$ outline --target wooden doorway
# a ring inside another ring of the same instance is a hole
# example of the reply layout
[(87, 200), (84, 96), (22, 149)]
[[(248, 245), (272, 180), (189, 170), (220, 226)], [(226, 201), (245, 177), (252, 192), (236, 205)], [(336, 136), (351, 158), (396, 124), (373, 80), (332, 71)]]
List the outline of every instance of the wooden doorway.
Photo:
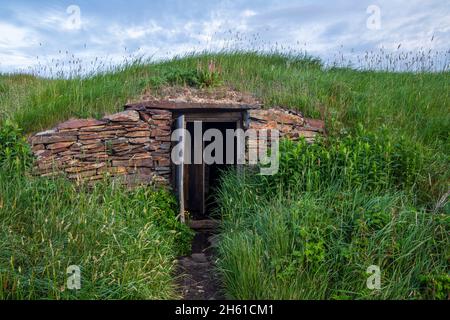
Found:
[[(193, 159), (195, 156), (195, 152), (202, 152), (197, 158), (201, 159), (201, 163), (197, 163), (185, 164), (184, 171), (184, 182), (185, 208), (192, 214), (194, 219), (206, 219), (208, 214), (215, 208), (216, 203), (215, 198), (215, 194), (219, 181), (221, 173), (228, 168), (236, 165), (236, 153), (235, 144), (233, 153), (234, 159), (232, 164), (226, 164), (227, 154), (225, 137), (227, 129), (236, 130), (236, 122), (197, 122), (196, 126), (201, 126), (201, 131), (202, 135), (209, 129), (219, 130), (222, 134), (224, 138), (223, 145), (221, 149), (222, 159), (219, 163), (206, 164), (203, 158), (203, 153), (210, 143), (214, 143), (214, 140), (209, 142), (202, 141), (201, 147), (194, 151), (194, 143), (191, 143), (191, 148), (190, 153)], [(195, 124), (194, 122), (186, 122), (186, 130), (193, 136)]]
[[(209, 218), (209, 213), (216, 207), (215, 193), (219, 180), (221, 172), (231, 166), (236, 166), (237, 151), (235, 149), (233, 154), (235, 158), (232, 164), (227, 164), (227, 156), (226, 139), (226, 131), (230, 129), (234, 130), (243, 128), (243, 114), (240, 112), (215, 112), (213, 113), (192, 113), (183, 115), (183, 126), (190, 135), (192, 140), (189, 146), (190, 150), (185, 150), (190, 157), (190, 161), (184, 164), (182, 170), (178, 169), (181, 174), (177, 180), (178, 188), (177, 188), (180, 198), (180, 207), (188, 211), (193, 219), (200, 220)], [(223, 163), (206, 164), (203, 158), (203, 154), (208, 145), (215, 141), (206, 142), (201, 139), (200, 146), (195, 147), (194, 138), (195, 132), (200, 133), (202, 139), (205, 132), (210, 129), (215, 129), (221, 131), (223, 138), (223, 146), (222, 150), (223, 158)], [(194, 160), (195, 156), (200, 162)], [(236, 148), (235, 142), (233, 147)]]

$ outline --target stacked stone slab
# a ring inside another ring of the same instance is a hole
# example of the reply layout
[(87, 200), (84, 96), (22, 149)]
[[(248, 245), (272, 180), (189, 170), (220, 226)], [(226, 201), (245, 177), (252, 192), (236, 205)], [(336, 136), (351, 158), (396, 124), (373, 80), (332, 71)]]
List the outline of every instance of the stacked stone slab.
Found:
[[(259, 135), (253, 139), (250, 138), (247, 145), (249, 152), (261, 152), (262, 149), (267, 148), (271, 146), (271, 130), (278, 130), (280, 138), (287, 138), (295, 141), (304, 138), (309, 143), (313, 143), (317, 135), (321, 135), (325, 133), (325, 129), (324, 122), (320, 120), (310, 119), (304, 118), (301, 113), (289, 110), (285, 110), (280, 108), (273, 108), (271, 109), (255, 109), (249, 111), (249, 128), (257, 130), (266, 129), (268, 134), (264, 135)], [(265, 143), (261, 143), (263, 139)]]
[(281, 137), (297, 140), (303, 137), (309, 142), (313, 142), (315, 137), (319, 134), (324, 134), (324, 125), (323, 121), (304, 118), (300, 113), (293, 111), (276, 108), (272, 109), (257, 109), (249, 111), (250, 125), (250, 129), (266, 129), (270, 130), (275, 129), (279, 131)]
[[(46, 176), (63, 175), (72, 180), (91, 183), (109, 176), (131, 186), (138, 184), (168, 184), (171, 179), (171, 134), (173, 119), (171, 110), (161, 109), (144, 108), (137, 110), (128, 109), (123, 112), (107, 116), (100, 120), (90, 119), (74, 119), (60, 124), (54, 129), (36, 134), (31, 138), (32, 150), (37, 159), (35, 169), (37, 175)], [(277, 129), (282, 137), (296, 140), (303, 137), (309, 142), (313, 142), (316, 136), (324, 133), (324, 122), (319, 120), (306, 119), (299, 113), (278, 108), (271, 109), (255, 109), (249, 110), (249, 129), (266, 129), (270, 135), (271, 130)], [(248, 140), (248, 154), (253, 151), (261, 151), (261, 139), (266, 139), (265, 146), (269, 147), (271, 142), (267, 135)]]
[(32, 149), (37, 159), (35, 171), (38, 175), (45, 176), (64, 175), (72, 180), (89, 182), (99, 180), (107, 176), (117, 178), (129, 185), (140, 183), (168, 183), (170, 176), (170, 140), (172, 117), (170, 112), (163, 110), (155, 110), (143, 114), (130, 110), (105, 117), (101, 120), (89, 119), (78, 119), (70, 120), (59, 125), (55, 129), (39, 133), (31, 138)]

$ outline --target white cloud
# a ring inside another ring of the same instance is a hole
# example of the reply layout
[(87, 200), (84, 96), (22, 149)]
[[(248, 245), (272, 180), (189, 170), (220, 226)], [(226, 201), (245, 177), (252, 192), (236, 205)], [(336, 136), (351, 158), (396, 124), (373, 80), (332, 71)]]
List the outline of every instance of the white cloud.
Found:
[(143, 25), (139, 25), (127, 26), (116, 24), (108, 28), (110, 35), (117, 40), (121, 42), (125, 42), (130, 39), (139, 39), (160, 32), (164, 31), (163, 27), (159, 26), (155, 21), (150, 21)]
[(243, 11), (241, 15), (246, 18), (255, 16), (256, 15), (258, 14), (256, 12), (252, 10), (247, 9)]
[(32, 30), (28, 28), (24, 27), (19, 27), (13, 24), (5, 23), (0, 21), (0, 48), (10, 49), (17, 48), (28, 48), (34, 46), (38, 41), (38, 37), (36, 33)]
[(60, 31), (66, 32), (83, 30), (87, 30), (95, 26), (94, 19), (88, 15), (76, 5), (73, 5), (66, 8), (56, 9), (43, 7), (42, 9), (34, 10), (21, 8), (14, 11), (16, 20), (24, 24), (37, 30)]

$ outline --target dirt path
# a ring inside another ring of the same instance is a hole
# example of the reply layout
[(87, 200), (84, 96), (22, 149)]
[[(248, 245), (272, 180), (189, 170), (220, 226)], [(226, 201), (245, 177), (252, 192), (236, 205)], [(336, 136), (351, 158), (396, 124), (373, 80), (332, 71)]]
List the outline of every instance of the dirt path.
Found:
[(225, 299), (221, 292), (220, 283), (218, 275), (214, 269), (214, 253), (211, 247), (214, 243), (217, 235), (217, 223), (212, 220), (198, 220), (191, 223), (191, 227), (196, 233), (192, 243), (192, 252), (190, 256), (181, 257), (178, 259), (179, 265), (178, 269), (179, 279), (178, 281), (183, 294), (184, 300), (212, 300)]

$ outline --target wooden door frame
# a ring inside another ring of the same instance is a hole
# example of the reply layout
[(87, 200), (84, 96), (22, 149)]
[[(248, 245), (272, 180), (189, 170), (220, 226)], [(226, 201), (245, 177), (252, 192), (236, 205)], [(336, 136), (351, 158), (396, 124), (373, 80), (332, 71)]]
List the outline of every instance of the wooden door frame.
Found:
[[(180, 128), (187, 129), (187, 122), (192, 122), (199, 121), (203, 122), (234, 123), (236, 124), (236, 129), (246, 129), (248, 120), (248, 112), (246, 111), (203, 111), (199, 112), (191, 112), (179, 113), (176, 116), (176, 128)], [(180, 211), (180, 220), (184, 223), (186, 219), (185, 216), (186, 201), (185, 192), (185, 177), (186, 169), (183, 160), (183, 165), (175, 167), (176, 171), (175, 186), (178, 196)], [(204, 212), (206, 207), (205, 190), (205, 181), (203, 181), (203, 195), (202, 199), (203, 199), (202, 209)], [(237, 164), (238, 171), (242, 171), (242, 165)], [(203, 165), (203, 180), (205, 179), (205, 168)], [(184, 146), (182, 151), (186, 151), (186, 146)], [(183, 137), (184, 144), (187, 140)], [(192, 153), (190, 157), (194, 157)]]

